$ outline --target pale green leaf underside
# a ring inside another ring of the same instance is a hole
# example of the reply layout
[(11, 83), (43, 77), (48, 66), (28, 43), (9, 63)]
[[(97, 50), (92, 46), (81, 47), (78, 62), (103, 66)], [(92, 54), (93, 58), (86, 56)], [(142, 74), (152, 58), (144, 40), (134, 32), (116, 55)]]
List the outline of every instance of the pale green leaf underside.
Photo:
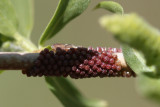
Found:
[(45, 30), (40, 39), (39, 43), (41, 46), (44, 45), (45, 41), (51, 38), (63, 28), (68, 22), (74, 18), (79, 15), (87, 8), (90, 1), (91, 0), (60, 0), (60, 1), (55, 13), (52, 18)]
[(17, 26), (17, 19), (15, 11), (13, 6), (10, 1), (11, 0), (0, 0), (0, 33), (3, 35), (7, 36), (11, 36), (16, 32)]
[(102, 26), (104, 26), (107, 30), (111, 31), (120, 42), (127, 44), (143, 53), (146, 60), (147, 65), (155, 65), (158, 69), (159, 72), (160, 60), (160, 32), (156, 29), (152, 27), (143, 20), (142, 18), (135, 14), (128, 14), (126, 15), (118, 15), (106, 16), (102, 18), (101, 18), (100, 22)]
[(141, 73), (142, 72), (151, 72), (155, 69), (152, 69), (147, 66), (146, 65), (145, 60), (142, 56), (141, 58), (141, 55), (137, 55), (140, 54), (133, 49), (126, 45), (122, 45), (123, 54), (125, 58), (125, 60), (131, 69), (137, 74)]
[(61, 101), (64, 106), (65, 107), (105, 107), (107, 106), (106, 102), (102, 101), (94, 100), (90, 100), (83, 96), (82, 95), (79, 91), (79, 90), (74, 87), (75, 86), (71, 84), (69, 80), (61, 77), (46, 77), (45, 79), (48, 84), (49, 88), (51, 91), (51, 92), (55, 94), (57, 98)]
[(124, 12), (123, 13), (123, 8), (119, 3), (112, 1), (103, 1), (99, 3), (94, 9), (102, 8), (114, 13), (123, 14)]
[(22, 35), (26, 37), (30, 36), (31, 31), (33, 26), (33, 0), (10, 0), (12, 3), (16, 13), (18, 20), (18, 32)]

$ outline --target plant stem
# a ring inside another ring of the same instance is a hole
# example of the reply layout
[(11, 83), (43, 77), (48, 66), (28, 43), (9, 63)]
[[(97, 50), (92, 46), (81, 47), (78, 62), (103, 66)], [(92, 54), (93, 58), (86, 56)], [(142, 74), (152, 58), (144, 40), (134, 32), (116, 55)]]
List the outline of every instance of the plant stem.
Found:
[[(0, 52), (0, 70), (21, 70), (29, 67), (33, 65), (35, 60), (36, 60), (39, 55), (39, 53), (28, 53), (12, 52)], [(122, 53), (114, 53), (117, 55), (118, 59), (119, 61), (120, 59), (121, 65), (123, 70), (130, 70), (127, 64), (126, 63)]]
[(34, 63), (34, 62), (39, 55), (39, 53), (26, 53), (10, 52), (1, 52), (0, 55), (0, 70), (21, 70), (29, 67), (33, 65)]

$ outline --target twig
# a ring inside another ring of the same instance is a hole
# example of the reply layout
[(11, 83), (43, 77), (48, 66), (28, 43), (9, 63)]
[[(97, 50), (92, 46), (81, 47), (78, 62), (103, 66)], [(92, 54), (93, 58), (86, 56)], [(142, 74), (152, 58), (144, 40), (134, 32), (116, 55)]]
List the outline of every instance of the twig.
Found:
[[(0, 52), (0, 70), (21, 70), (27, 68), (28, 68), (33, 65), (34, 61), (36, 60), (39, 55), (39, 53), (28, 53), (12, 52)], [(113, 53), (116, 54), (118, 59), (121, 63), (122, 69), (128, 70), (130, 69), (128, 65), (126, 63), (122, 53)]]
[(37, 58), (39, 55), (39, 53), (27, 53), (11, 52), (0, 52), (0, 70), (21, 70), (29, 67), (33, 65), (33, 63)]

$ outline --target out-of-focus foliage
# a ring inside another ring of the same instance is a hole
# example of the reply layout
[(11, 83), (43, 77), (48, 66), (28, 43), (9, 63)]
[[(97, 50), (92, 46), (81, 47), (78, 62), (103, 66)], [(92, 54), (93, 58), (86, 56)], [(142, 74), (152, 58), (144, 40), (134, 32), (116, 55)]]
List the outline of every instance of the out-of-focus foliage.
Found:
[[(116, 38), (122, 43), (130, 46), (138, 50), (137, 53), (137, 54), (131, 49), (127, 47), (123, 47), (123, 52), (125, 56), (126, 61), (135, 72), (138, 73), (138, 88), (144, 96), (146, 96), (159, 102), (160, 102), (160, 86), (159, 88), (160, 80), (159, 72), (160, 60), (160, 31), (150, 25), (140, 17), (136, 14), (127, 14), (125, 15), (119, 15), (105, 16), (100, 19), (100, 22), (102, 26), (114, 34), (115, 38)], [(147, 65), (152, 65), (156, 67), (156, 69), (152, 69), (146, 66), (145, 64), (145, 60), (146, 60)], [(141, 51), (143, 54), (145, 59), (139, 55), (141, 54), (138, 51)], [(153, 72), (148, 72), (148, 71), (152, 71)]]
[(22, 35), (26, 37), (29, 37), (31, 33), (33, 26), (33, 0), (9, 0), (11, 1), (15, 11), (17, 17), (18, 25), (17, 31)]
[(155, 101), (160, 104), (160, 77), (150, 72), (151, 73), (142, 73), (137, 76), (139, 76), (137, 82), (137, 86), (139, 87), (137, 87), (140, 92), (140, 94), (141, 94), (150, 99)]
[(62, 77), (47, 77), (45, 78), (47, 83), (48, 83), (49, 88), (53, 94), (55, 94), (57, 97), (62, 103), (65, 107), (106, 107), (107, 105), (105, 101), (93, 100), (89, 99), (85, 97), (80, 93), (78, 89), (75, 88), (73, 84), (71, 84), (69, 80)]
[(0, 0), (0, 33), (5, 36), (11, 37), (16, 33), (18, 25), (16, 13), (12, 4), (10, 1), (11, 0)]
[(159, 49), (160, 43), (160, 32), (156, 29), (152, 27), (148, 24), (141, 18), (138, 15), (134, 14), (127, 14), (122, 16), (120, 15), (116, 15), (103, 17), (101, 20), (101, 24), (115, 35), (116, 38), (123, 43), (125, 43), (139, 50), (140, 51), (142, 51), (146, 59), (147, 63), (147, 65), (156, 65), (157, 67), (160, 66), (160, 47)]
[[(20, 46), (25, 49), (25, 48), (29, 51), (34, 49), (36, 48), (33, 44), (28, 37), (30, 36), (30, 33), (32, 29), (33, 21), (33, 15), (32, 0), (1, 0), (0, 3), (0, 47), (2, 52), (2, 50), (5, 51), (11, 51), (9, 48), (6, 50), (6, 48), (3, 44), (5, 43), (3, 42), (11, 42), (9, 43), (15, 46), (13, 47), (18, 47)], [(17, 48), (12, 48), (12, 52), (13, 51), (17, 51), (17, 49)], [(4, 50), (3, 47), (4, 47), (5, 48)], [(2, 44), (3, 46), (2, 48)], [(30, 44), (30, 48), (29, 46)]]

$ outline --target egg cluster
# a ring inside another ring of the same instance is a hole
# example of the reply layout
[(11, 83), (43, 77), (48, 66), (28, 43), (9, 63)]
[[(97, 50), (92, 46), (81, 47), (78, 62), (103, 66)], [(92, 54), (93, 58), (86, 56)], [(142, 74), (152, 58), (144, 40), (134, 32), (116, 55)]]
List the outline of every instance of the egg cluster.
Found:
[(22, 73), (27, 75), (28, 77), (33, 76), (61, 76), (65, 77), (69, 76), (72, 78), (78, 79), (79, 78), (101, 77), (131, 77), (131, 76), (135, 77), (135, 73), (132, 71), (126, 71), (122, 69), (121, 63), (118, 59), (116, 54), (115, 53), (121, 52), (121, 49), (111, 48), (107, 48), (98, 47), (95, 49), (91, 48), (93, 47), (86, 48), (80, 47), (74, 48), (64, 49), (60, 47), (56, 47), (56, 49), (54, 52), (53, 50), (49, 50), (46, 48), (40, 52), (39, 56), (35, 61), (33, 66), (27, 69), (22, 70)]

